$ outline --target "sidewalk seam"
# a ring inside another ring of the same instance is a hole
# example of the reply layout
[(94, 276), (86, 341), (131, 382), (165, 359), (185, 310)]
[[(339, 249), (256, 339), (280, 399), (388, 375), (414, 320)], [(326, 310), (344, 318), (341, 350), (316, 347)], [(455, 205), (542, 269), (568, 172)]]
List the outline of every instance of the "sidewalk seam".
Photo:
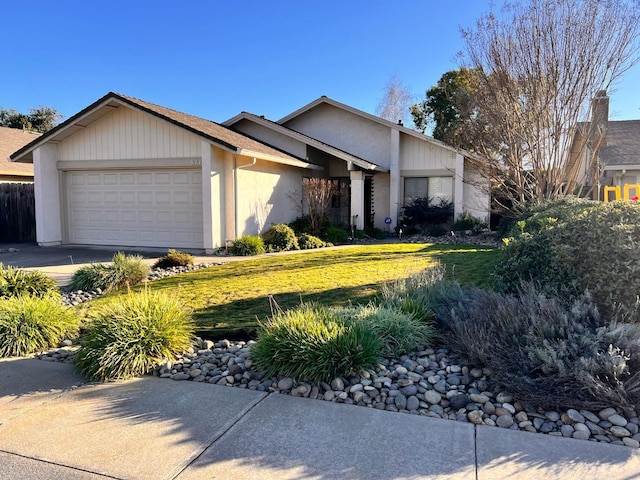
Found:
[[(174, 475), (169, 480), (173, 480), (177, 479), (180, 475), (203, 455), (214, 445), (230, 430), (248, 414), (272, 393), (268, 393), (261, 398), (239, 415), (237, 419), (233, 422), (218, 435), (197, 455), (187, 463)], [(234, 388), (233, 386), (228, 388)]]
[(478, 425), (474, 425), (474, 453), (475, 475), (475, 480), (479, 480), (478, 458), (478, 452), (477, 437)]
[(68, 465), (47, 460), (33, 457), (21, 454), (0, 449), (0, 453), (4, 453), (10, 455), (34, 461), (65, 468), (76, 471), (90, 474), (100, 476), (106, 478), (117, 480), (123, 480), (119, 477), (116, 477), (109, 475), (88, 470), (81, 468), (70, 466)]

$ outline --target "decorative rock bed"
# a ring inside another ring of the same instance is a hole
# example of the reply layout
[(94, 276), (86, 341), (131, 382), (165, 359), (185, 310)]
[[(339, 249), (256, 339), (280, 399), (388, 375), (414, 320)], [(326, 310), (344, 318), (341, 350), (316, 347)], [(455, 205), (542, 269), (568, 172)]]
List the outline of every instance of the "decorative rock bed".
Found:
[[(197, 338), (192, 349), (174, 362), (167, 362), (154, 370), (153, 376), (180, 381), (192, 381), (296, 396), (355, 405), (389, 411), (447, 419), (525, 431), (640, 448), (640, 419), (636, 416), (627, 419), (612, 407), (596, 412), (582, 410), (546, 411), (516, 401), (491, 380), (491, 370), (461, 365), (456, 355), (445, 349), (429, 349), (396, 358), (384, 358), (373, 368), (352, 376), (335, 378), (331, 382), (314, 385), (285, 377), (264, 378), (264, 372), (254, 370), (249, 348), (254, 342), (221, 340), (217, 342)], [(414, 236), (404, 239), (412, 243), (466, 243), (494, 247), (500, 243), (491, 233), (482, 235), (435, 237)], [(78, 347), (66, 339), (60, 347), (37, 355), (40, 360), (72, 363)], [(148, 281), (209, 267), (220, 263), (203, 263), (193, 266), (154, 270), (148, 277)], [(104, 292), (98, 290), (89, 292), (78, 291), (65, 293), (62, 300), (65, 304), (76, 305), (99, 296)]]

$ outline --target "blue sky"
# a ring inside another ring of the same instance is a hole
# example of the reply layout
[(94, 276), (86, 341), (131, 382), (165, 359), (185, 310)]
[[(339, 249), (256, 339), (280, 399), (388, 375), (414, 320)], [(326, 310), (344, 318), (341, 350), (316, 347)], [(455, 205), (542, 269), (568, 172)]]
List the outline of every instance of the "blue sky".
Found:
[[(52, 106), (68, 118), (111, 90), (220, 122), (244, 110), (276, 120), (324, 94), (372, 114), (390, 77), (395, 74), (418, 98), (448, 70), (456, 68), (455, 54), (463, 48), (459, 27), (472, 27), (479, 15), (489, 10), (489, 0), (406, 1), (314, 0), (232, 0), (168, 1), (164, 0), (56, 1), (5, 2), (0, 15), (2, 74), (0, 78), (0, 106), (24, 112), (36, 106)], [(640, 65), (626, 74), (611, 98), (611, 119), (640, 119)]]

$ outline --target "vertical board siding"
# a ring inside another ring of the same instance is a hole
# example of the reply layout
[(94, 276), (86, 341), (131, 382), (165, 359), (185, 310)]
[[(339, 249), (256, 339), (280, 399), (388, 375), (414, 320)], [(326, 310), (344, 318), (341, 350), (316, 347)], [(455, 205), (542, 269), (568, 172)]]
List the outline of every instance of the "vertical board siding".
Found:
[(34, 184), (20, 183), (0, 183), (0, 242), (33, 242), (36, 240), (35, 222), (35, 205)]
[(197, 136), (172, 125), (161, 119), (124, 107), (120, 107), (62, 142), (58, 147), (59, 159), (64, 161), (89, 160), (141, 159), (156, 158), (180, 158), (199, 157), (201, 153), (201, 141)]
[(453, 172), (455, 168), (455, 153), (447, 149), (434, 144), (411, 137), (407, 135), (402, 135), (400, 143), (400, 170), (407, 170), (449, 169)]

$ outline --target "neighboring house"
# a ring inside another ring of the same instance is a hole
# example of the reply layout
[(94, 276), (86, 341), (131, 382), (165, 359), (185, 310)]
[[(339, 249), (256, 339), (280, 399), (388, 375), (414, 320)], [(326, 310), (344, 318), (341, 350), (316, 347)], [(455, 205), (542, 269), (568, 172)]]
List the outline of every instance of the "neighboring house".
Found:
[(453, 201), (456, 217), (465, 212), (487, 221), (490, 210), (490, 199), (487, 188), (478, 188), (482, 181), (466, 160), (470, 154), (415, 131), (323, 96), (275, 122), (245, 112), (223, 123), (230, 128), (306, 158), (311, 162), (324, 167), (320, 175), (350, 185), (349, 213), (344, 220), (360, 229), (366, 226), (373, 226), (387, 230), (396, 226), (403, 206), (412, 199), (425, 196)]
[(33, 166), (28, 164), (13, 163), (9, 161), (9, 155), (32, 141), (41, 134), (17, 129), (5, 127), (0, 127), (0, 183), (15, 183), (19, 182), (24, 183), (32, 183), (34, 179), (33, 176)]
[[(592, 121), (581, 125), (579, 131), (574, 137), (571, 156), (573, 161), (578, 161), (580, 166), (580, 184), (588, 188), (593, 187), (591, 198), (603, 200), (603, 186), (620, 186), (622, 191), (624, 184), (640, 184), (640, 120), (612, 121), (608, 120), (609, 112), (609, 98), (604, 90), (595, 95), (592, 105)], [(582, 132), (590, 129), (592, 132), (588, 142)]]
[(14, 162), (34, 163), (36, 196), (37, 242), (42, 245), (75, 244), (190, 248), (210, 251), (244, 235), (260, 233), (272, 223), (290, 222), (299, 215), (302, 180), (306, 177), (331, 178), (343, 182), (351, 193), (333, 200), (333, 209), (347, 223), (354, 219), (358, 229), (370, 224), (389, 229), (395, 226), (405, 197), (425, 195), (454, 199), (456, 214), (466, 211), (483, 218), (489, 214), (489, 197), (465, 180), (476, 180), (472, 172), (465, 169), (464, 153), (411, 130), (323, 97), (275, 123), (244, 112), (223, 125), (123, 95), (110, 93), (10, 156)]

